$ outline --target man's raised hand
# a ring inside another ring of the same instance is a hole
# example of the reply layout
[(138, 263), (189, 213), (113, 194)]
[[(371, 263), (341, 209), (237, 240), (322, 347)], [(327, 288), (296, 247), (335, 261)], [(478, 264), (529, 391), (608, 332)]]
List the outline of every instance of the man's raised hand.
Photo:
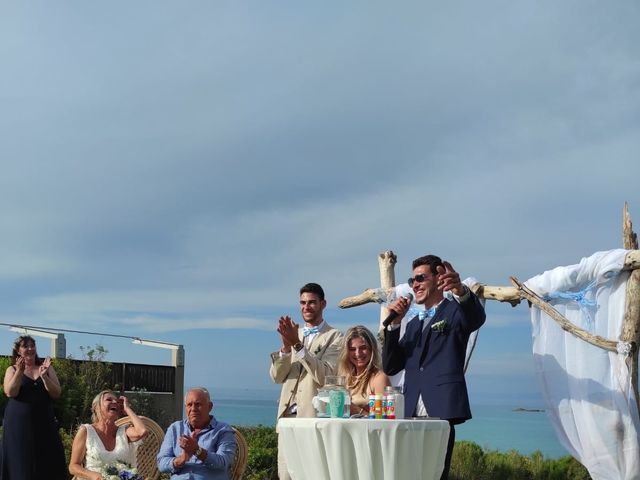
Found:
[(444, 291), (450, 291), (457, 296), (462, 296), (465, 292), (465, 288), (460, 279), (459, 275), (448, 261), (443, 261), (443, 264), (436, 268), (437, 274), (437, 289)]
[(292, 320), (290, 316), (283, 316), (279, 319), (277, 331), (281, 336), (284, 348), (283, 351), (289, 351), (292, 346), (299, 341), (299, 337), (298, 333), (299, 325)]

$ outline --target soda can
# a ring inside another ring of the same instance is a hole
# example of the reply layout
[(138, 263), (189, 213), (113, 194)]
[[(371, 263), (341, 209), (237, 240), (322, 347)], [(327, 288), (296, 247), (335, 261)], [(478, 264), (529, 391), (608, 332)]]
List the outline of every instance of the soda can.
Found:
[(376, 394), (374, 398), (375, 398), (374, 408), (375, 412), (375, 418), (378, 419), (382, 419), (383, 417), (383, 410), (382, 406), (383, 400), (383, 395), (381, 394)]
[(369, 418), (371, 419), (375, 419), (375, 407), (376, 395), (370, 393), (368, 402), (369, 408)]
[(385, 400), (386, 406), (386, 418), (389, 419), (396, 419), (396, 414), (395, 395), (396, 394), (392, 393), (385, 396), (386, 402)]

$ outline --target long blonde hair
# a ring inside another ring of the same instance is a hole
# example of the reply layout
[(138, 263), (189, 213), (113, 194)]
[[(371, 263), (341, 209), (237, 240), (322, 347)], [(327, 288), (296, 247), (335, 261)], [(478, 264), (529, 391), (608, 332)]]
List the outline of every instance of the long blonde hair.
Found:
[[(347, 388), (353, 392), (360, 392), (366, 396), (367, 392), (367, 388), (371, 380), (381, 369), (381, 358), (379, 346), (372, 332), (366, 326), (358, 325), (348, 329), (346, 333), (343, 345), (338, 360), (338, 374), (346, 377)], [(349, 359), (349, 348), (351, 340), (356, 338), (360, 338), (365, 341), (371, 353), (371, 357), (364, 371), (358, 376), (356, 369)]]
[(92, 423), (97, 423), (100, 419), (99, 410), (100, 412), (100, 404), (104, 396), (108, 394), (112, 394), (118, 398), (116, 394), (111, 390), (103, 390), (95, 396), (92, 402), (91, 411), (91, 419)]

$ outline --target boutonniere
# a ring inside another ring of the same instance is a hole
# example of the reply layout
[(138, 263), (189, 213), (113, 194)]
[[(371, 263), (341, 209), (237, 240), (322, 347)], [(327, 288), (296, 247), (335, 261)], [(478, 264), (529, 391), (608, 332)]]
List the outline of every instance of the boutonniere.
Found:
[(440, 333), (444, 333), (446, 331), (448, 324), (447, 319), (445, 318), (431, 325), (431, 329)]

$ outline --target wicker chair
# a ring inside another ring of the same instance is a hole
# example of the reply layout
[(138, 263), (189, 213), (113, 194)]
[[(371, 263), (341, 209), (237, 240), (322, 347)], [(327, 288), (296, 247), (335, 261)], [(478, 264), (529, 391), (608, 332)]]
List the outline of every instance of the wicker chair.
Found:
[[(136, 455), (137, 461), (137, 468), (140, 475), (146, 480), (158, 480), (161, 475), (157, 467), (157, 462), (156, 458), (164, 437), (164, 432), (156, 422), (149, 418), (140, 416), (147, 429), (147, 434), (142, 440), (138, 446)], [(116, 426), (132, 423), (128, 416), (124, 416), (116, 421)]]
[[(164, 437), (164, 432), (156, 422), (144, 416), (139, 416), (147, 429), (147, 435), (141, 440), (136, 452), (137, 468), (140, 475), (146, 480), (158, 480), (160, 476), (157, 466), (156, 459), (158, 453)], [(131, 423), (130, 417), (126, 416), (116, 420), (116, 426)], [(74, 476), (72, 480), (81, 480)]]
[[(156, 458), (164, 437), (164, 432), (155, 421), (143, 416), (140, 416), (148, 431), (147, 435), (141, 442), (137, 450), (137, 464), (138, 472), (147, 480), (158, 480), (160, 476), (157, 466)], [(235, 435), (237, 447), (234, 460), (229, 470), (229, 475), (231, 480), (241, 480), (245, 471), (247, 462), (248, 448), (247, 442), (241, 432), (233, 428)], [(116, 423), (117, 426), (130, 423), (130, 418), (127, 416), (119, 419)], [(72, 480), (79, 480), (76, 476)]]
[(243, 434), (235, 428), (232, 427), (234, 431), (237, 445), (236, 454), (233, 462), (229, 470), (229, 476), (231, 480), (241, 480), (243, 476), (247, 464), (248, 446)]

